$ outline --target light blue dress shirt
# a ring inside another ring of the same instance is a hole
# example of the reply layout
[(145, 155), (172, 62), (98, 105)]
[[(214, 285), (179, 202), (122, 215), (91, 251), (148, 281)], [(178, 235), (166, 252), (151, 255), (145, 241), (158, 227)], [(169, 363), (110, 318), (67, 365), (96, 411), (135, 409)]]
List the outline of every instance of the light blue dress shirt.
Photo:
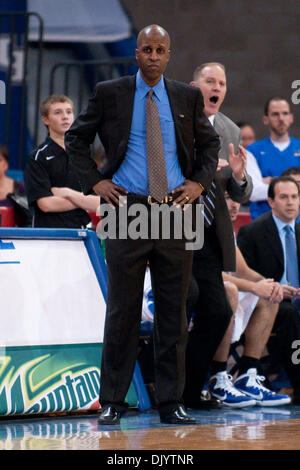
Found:
[[(134, 101), (133, 114), (129, 139), (125, 157), (121, 165), (114, 175), (112, 181), (132, 193), (149, 196), (149, 190), (147, 160), (146, 123), (146, 103), (147, 95), (151, 87), (146, 84), (138, 71), (136, 78), (136, 87)], [(182, 173), (178, 160), (175, 131), (174, 122), (164, 81), (162, 76), (160, 80), (153, 88), (154, 93), (153, 96), (158, 108), (162, 133), (169, 192), (178, 187), (183, 183), (185, 179)]]
[(272, 216), (276, 225), (281, 242), (283, 250), (284, 258), (284, 272), (282, 277), (280, 281), (280, 284), (288, 284), (288, 282), (286, 276), (286, 259), (285, 240), (285, 232), (284, 227), (287, 225), (291, 226), (294, 235), (296, 238), (295, 229), (295, 220), (294, 220), (288, 224), (284, 222), (272, 213)]

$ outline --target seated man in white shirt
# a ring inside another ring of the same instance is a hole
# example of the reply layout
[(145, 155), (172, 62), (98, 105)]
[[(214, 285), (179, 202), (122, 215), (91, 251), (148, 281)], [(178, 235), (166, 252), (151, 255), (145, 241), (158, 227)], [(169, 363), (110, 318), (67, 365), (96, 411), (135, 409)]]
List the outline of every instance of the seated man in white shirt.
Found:
[[(228, 297), (235, 315), (214, 357), (211, 368), (214, 373), (209, 381), (209, 391), (212, 397), (219, 400), (225, 405), (232, 407), (246, 407), (255, 404), (262, 406), (276, 406), (290, 403), (291, 397), (272, 392), (261, 384), (262, 377), (257, 374), (260, 359), (271, 332), (278, 310), (278, 305), (283, 297), (282, 287), (272, 279), (267, 279), (255, 271), (249, 268), (237, 246), (236, 249), (236, 273), (222, 273)], [(243, 354), (239, 364), (239, 370), (238, 377), (233, 385), (231, 378), (226, 372), (228, 355), (231, 343), (238, 341), (243, 333), (245, 333), (245, 342)], [(224, 194), (232, 222), (236, 220), (240, 205)], [(246, 378), (251, 387), (241, 389), (238, 384)]]
[(299, 165), (300, 149), (300, 139), (289, 136), (289, 130), (293, 122), (293, 115), (290, 110), (290, 105), (286, 100), (280, 97), (273, 97), (266, 102), (264, 110), (263, 122), (269, 129), (270, 135), (266, 138), (255, 142), (247, 147), (247, 172), (251, 175), (253, 183), (253, 190), (250, 199), (250, 212), (253, 219), (265, 212), (270, 211), (270, 207), (267, 201), (268, 197), (268, 189), (271, 179), (280, 175), (286, 168)]
[[(270, 335), (278, 309), (278, 304), (282, 299), (282, 287), (272, 279), (266, 279), (262, 276), (248, 267), (238, 247), (236, 247), (237, 269), (235, 273), (224, 273), (224, 281), (229, 301), (232, 309), (235, 314), (215, 354), (211, 367), (212, 375), (209, 382), (209, 389), (211, 396), (222, 404), (231, 407), (242, 408), (256, 405), (265, 406), (276, 406), (290, 403), (291, 400), (289, 396), (272, 392), (261, 384), (262, 377), (257, 375), (257, 368), (259, 364), (259, 360)], [(238, 379), (243, 379), (250, 369), (252, 375), (251, 380), (254, 384), (249, 394), (242, 392), (232, 383), (231, 378), (226, 371), (230, 344), (238, 340), (245, 331), (245, 342), (244, 353), (240, 363)], [(152, 295), (150, 274), (146, 272), (145, 280), (142, 319), (142, 326), (153, 322), (154, 306)], [(225, 197), (232, 222), (236, 219), (240, 204), (234, 201), (225, 193)], [(192, 320), (189, 328), (193, 327)]]

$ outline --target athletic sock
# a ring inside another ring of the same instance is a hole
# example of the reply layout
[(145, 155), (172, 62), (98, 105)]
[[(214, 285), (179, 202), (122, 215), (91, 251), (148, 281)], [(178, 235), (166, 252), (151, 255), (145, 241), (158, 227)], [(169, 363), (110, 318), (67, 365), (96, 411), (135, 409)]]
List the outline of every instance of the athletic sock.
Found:
[(210, 372), (211, 370), (211, 376), (213, 376), (220, 372), (226, 371), (227, 366), (227, 362), (215, 361), (213, 360), (211, 363)]
[(238, 370), (239, 368), (238, 375), (239, 376), (246, 373), (250, 368), (256, 368), (258, 371), (260, 362), (259, 359), (247, 356), (242, 356), (238, 364)]

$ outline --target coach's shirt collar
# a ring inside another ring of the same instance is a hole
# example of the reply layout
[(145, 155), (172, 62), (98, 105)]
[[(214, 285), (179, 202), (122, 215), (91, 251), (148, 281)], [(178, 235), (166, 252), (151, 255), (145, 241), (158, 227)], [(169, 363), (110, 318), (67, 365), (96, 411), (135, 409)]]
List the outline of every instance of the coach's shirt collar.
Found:
[(163, 98), (163, 95), (165, 87), (163, 75), (161, 77), (158, 83), (152, 87), (151, 87), (141, 78), (140, 69), (137, 73), (136, 78), (136, 93), (139, 98), (142, 99), (147, 95), (150, 89), (153, 89), (154, 93), (156, 97), (160, 102)]

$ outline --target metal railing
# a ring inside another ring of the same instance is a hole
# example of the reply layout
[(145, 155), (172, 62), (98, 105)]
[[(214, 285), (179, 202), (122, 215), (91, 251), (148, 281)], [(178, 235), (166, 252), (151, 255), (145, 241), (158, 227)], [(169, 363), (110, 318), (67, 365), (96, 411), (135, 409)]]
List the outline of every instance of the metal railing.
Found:
[[(34, 83), (35, 89), (35, 96), (34, 103), (30, 103), (35, 108), (34, 117), (33, 130), (31, 135), (34, 145), (37, 144), (39, 120), (39, 115), (38, 111), (40, 99), (43, 46), (43, 34), (44, 28), (43, 21), (39, 14), (32, 12), (0, 12), (0, 39), (2, 42), (2, 50), (0, 66), (0, 70), (5, 79), (6, 96), (5, 111), (2, 115), (4, 121), (4, 144), (8, 146), (12, 159), (15, 163), (16, 169), (21, 169), (25, 152), (25, 139), (27, 130), (25, 127), (27, 123), (27, 90), (29, 85), (28, 80), (29, 31), (29, 23), (31, 18), (35, 18), (38, 22), (38, 35), (36, 43), (37, 55)], [(20, 92), (16, 100), (14, 97), (14, 88), (17, 84), (20, 88)], [(11, 113), (18, 115), (18, 125), (16, 126)], [(17, 155), (12, 155), (12, 153), (17, 153)]]
[[(103, 60), (94, 60), (68, 61), (55, 64), (51, 70), (50, 77), (49, 94), (58, 93), (63, 93), (71, 97), (77, 103), (78, 109), (81, 109), (83, 104), (85, 84), (89, 84), (90, 92), (97, 82), (112, 79), (120, 76), (134, 74), (137, 69), (135, 57), (118, 57)], [(74, 92), (74, 83), (76, 83), (77, 90)], [(72, 94), (70, 92), (72, 86)]]
[[(43, 19), (36, 12), (0, 12), (0, 80), (4, 76), (5, 88), (5, 105), (0, 110), (0, 141), (9, 148), (11, 167), (12, 170), (22, 170), (28, 155), (28, 142), (31, 148), (38, 145), (41, 128), (39, 109), (41, 97), (42, 77), (42, 65), (44, 54), (44, 46), (43, 42), (44, 26)], [(81, 109), (83, 104), (97, 82), (135, 73), (137, 69), (135, 57), (117, 57), (100, 60), (76, 60), (57, 63), (51, 69), (49, 80), (49, 94), (56, 93), (63, 93), (70, 96), (74, 101), (77, 111)], [(34, 43), (30, 40), (29, 31), (32, 18), (38, 22)], [(28, 126), (28, 112), (30, 106), (30, 126)], [(14, 95), (18, 87), (18, 97)]]

